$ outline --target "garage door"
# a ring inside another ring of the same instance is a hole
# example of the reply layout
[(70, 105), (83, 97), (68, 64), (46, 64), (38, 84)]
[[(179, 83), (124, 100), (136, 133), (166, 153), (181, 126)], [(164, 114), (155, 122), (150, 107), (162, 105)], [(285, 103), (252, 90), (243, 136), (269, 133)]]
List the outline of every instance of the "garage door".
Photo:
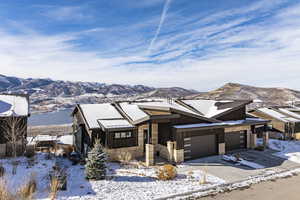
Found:
[(204, 136), (199, 136), (187, 138), (184, 139), (184, 152), (185, 160), (198, 158), (208, 156), (217, 154), (216, 137), (216, 135), (206, 135)]
[(239, 132), (225, 133), (225, 145), (226, 151), (236, 150), (237, 149), (241, 149), (246, 147), (246, 139), (244, 130)]

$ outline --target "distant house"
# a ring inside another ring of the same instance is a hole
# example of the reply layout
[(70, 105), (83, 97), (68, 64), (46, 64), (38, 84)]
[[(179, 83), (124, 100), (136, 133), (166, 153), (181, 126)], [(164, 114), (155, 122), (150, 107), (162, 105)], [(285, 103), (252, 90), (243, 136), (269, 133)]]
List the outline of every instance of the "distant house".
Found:
[(152, 100), (121, 102), (97, 104), (81, 104), (77, 105), (73, 112), (74, 126), (77, 150), (83, 154), (86, 154), (92, 146), (96, 138), (100, 139), (111, 159), (117, 159), (122, 152), (130, 152), (134, 158), (145, 157), (147, 163), (153, 164), (155, 157), (159, 156), (170, 161), (179, 162), (186, 160), (213, 155), (223, 154), (232, 150), (253, 147), (256, 145), (256, 135), (254, 131), (256, 126), (266, 125), (268, 121), (260, 119), (248, 119), (246, 116), (246, 105), (252, 101), (225, 101), (203, 100), (182, 100), (161, 99), (157, 100)]
[[(17, 130), (18, 134), (24, 136), (21, 141), (25, 142), (26, 141), (27, 131), (27, 120), (30, 114), (29, 113), (29, 100), (28, 96), (24, 95), (0, 94), (0, 144), (5, 144), (9, 142), (5, 134), (7, 134), (8, 130), (8, 129), (12, 129)], [(0, 153), (2, 156), (7, 153), (12, 153), (10, 152), (4, 152), (5, 148), (1, 148)], [(19, 132), (18, 131), (21, 131), (21, 133)]]
[(253, 110), (249, 111), (249, 114), (263, 119), (270, 120), (269, 127), (276, 131), (283, 133), (284, 137), (287, 139), (292, 138), (296, 139), (300, 139), (300, 112), (296, 112), (300, 110), (300, 109), (293, 107), (295, 108), (283, 107), (274, 107), (270, 108), (264, 107), (266, 108), (260, 108)]

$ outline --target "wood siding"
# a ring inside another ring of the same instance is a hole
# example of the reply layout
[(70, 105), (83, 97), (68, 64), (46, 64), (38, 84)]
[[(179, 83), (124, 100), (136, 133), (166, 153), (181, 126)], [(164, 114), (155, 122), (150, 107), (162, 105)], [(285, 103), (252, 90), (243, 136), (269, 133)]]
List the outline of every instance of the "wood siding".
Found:
[(173, 139), (172, 137), (171, 124), (172, 123), (159, 123), (158, 126), (158, 144), (164, 145), (165, 146), (167, 145), (167, 141), (169, 141)]
[(115, 139), (114, 136), (115, 132), (109, 132), (107, 133), (108, 137), (107, 144), (109, 149), (110, 148), (114, 148), (131, 147), (138, 146), (138, 133), (137, 129), (133, 129), (135, 130), (132, 130), (132, 137), (128, 138), (121, 138)]
[(246, 107), (244, 106), (238, 109), (228, 113), (224, 115), (217, 118), (216, 119), (223, 121), (238, 120), (242, 120), (246, 119)]

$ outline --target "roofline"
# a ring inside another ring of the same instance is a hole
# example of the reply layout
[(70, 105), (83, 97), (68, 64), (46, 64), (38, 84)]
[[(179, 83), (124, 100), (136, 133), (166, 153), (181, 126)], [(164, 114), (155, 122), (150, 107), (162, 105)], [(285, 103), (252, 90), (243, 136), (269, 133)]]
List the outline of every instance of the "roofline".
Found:
[(267, 120), (263, 121), (257, 121), (250, 123), (252, 122), (249, 122), (241, 124), (237, 124), (229, 125), (231, 124), (223, 125), (219, 125), (203, 127), (199, 127), (183, 128), (177, 128), (173, 126), (173, 130), (174, 129), (178, 132), (184, 132), (188, 130), (189, 131), (205, 130), (208, 129), (222, 128), (235, 127), (249, 125), (265, 125), (271, 122), (271, 120)]
[[(87, 126), (88, 130), (97, 129), (99, 128), (91, 128), (87, 122), (85, 115), (84, 115), (82, 110), (80, 106), (80, 104), (77, 104), (75, 109), (74, 110), (77, 108), (78, 108), (78, 110), (80, 113), (84, 121)], [(73, 115), (73, 112), (72, 113)]]
[[(101, 130), (102, 129), (104, 131), (108, 131), (123, 130), (132, 130), (136, 128), (135, 126), (131, 127), (121, 127), (115, 128), (117, 127), (112, 128), (108, 128), (106, 127), (102, 124), (100, 122), (101, 119), (97, 119), (97, 123), (99, 124)], [(124, 120), (126, 120), (125, 118)]]
[(186, 99), (178, 99), (174, 101), (178, 102), (177, 103), (189, 109), (192, 109), (193, 111), (198, 113), (204, 116), (205, 115), (193, 107), (189, 105), (182, 101), (184, 100), (188, 100)]
[[(256, 112), (263, 113), (261, 114), (267, 115), (274, 119), (284, 123), (289, 123), (289, 121), (279, 118), (272, 116), (269, 114), (259, 110), (260, 109), (256, 109), (252, 112)], [(267, 107), (267, 109), (272, 109), (274, 112), (273, 108)], [(279, 112), (277, 111), (275, 110), (275, 112)]]
[(28, 104), (28, 114), (26, 115), (20, 115), (23, 117), (28, 116), (26, 117), (30, 117), (31, 116), (30, 107), (30, 96), (28, 94), (16, 93), (0, 93), (0, 95), (15, 96), (22, 97), (26, 98), (26, 100)]
[(217, 118), (221, 116), (225, 115), (233, 111), (237, 110), (242, 107), (247, 105), (253, 102), (253, 100), (248, 100), (250, 101), (242, 100), (245, 101), (244, 103), (236, 107), (234, 107), (224, 112), (218, 114), (214, 116), (211, 117), (213, 118)]

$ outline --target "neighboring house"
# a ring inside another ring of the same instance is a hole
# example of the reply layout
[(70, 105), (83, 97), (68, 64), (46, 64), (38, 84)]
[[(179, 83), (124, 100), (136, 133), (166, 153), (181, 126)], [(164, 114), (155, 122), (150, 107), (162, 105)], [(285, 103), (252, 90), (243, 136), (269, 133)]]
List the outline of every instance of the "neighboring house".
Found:
[(281, 107), (273, 107), (271, 108), (261, 108), (249, 111), (249, 114), (263, 119), (270, 120), (269, 126), (274, 130), (283, 133), (284, 137), (287, 139), (292, 138), (296, 139), (300, 139), (300, 112), (294, 112), (299, 110), (297, 108)]
[[(29, 111), (29, 99), (27, 95), (4, 94), (0, 94), (0, 144), (5, 144), (10, 141), (8, 141), (4, 134), (7, 133), (8, 128), (7, 124), (11, 126), (14, 125), (14, 130), (21, 131), (21, 133), (18, 132), (17, 134), (24, 136), (23, 141), (24, 142), (26, 141), (27, 131), (27, 121), (30, 114)], [(0, 151), (1, 156), (2, 155), (7, 153), (5, 152), (4, 151), (2, 147)]]
[(181, 100), (162, 99), (158, 100), (151, 100), (97, 104), (81, 104), (77, 105), (73, 112), (74, 126), (77, 150), (84, 154), (88, 152), (96, 138), (100, 139), (111, 159), (117, 159), (122, 152), (130, 152), (134, 158), (145, 156), (146, 162), (153, 165), (154, 157), (159, 156), (170, 161), (179, 162), (186, 160), (212, 155), (223, 154), (231, 150), (237, 149), (254, 147), (256, 144), (255, 126), (266, 125), (269, 121), (258, 119), (250, 119), (246, 118), (246, 105), (252, 101), (225, 101), (203, 100)]

